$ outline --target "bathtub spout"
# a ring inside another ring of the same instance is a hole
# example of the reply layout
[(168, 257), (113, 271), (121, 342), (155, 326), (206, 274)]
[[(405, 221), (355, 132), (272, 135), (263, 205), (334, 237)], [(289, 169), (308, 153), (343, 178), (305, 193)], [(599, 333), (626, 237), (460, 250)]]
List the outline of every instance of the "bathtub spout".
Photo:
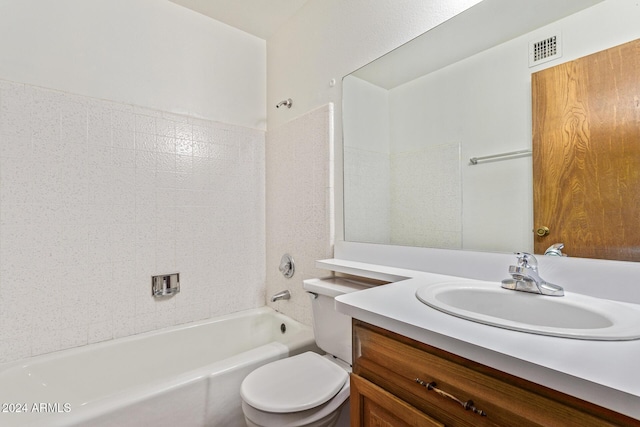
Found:
[(291, 296), (289, 290), (285, 290), (278, 293), (277, 293), (271, 297), (271, 302), (274, 302), (280, 300), (289, 300)]

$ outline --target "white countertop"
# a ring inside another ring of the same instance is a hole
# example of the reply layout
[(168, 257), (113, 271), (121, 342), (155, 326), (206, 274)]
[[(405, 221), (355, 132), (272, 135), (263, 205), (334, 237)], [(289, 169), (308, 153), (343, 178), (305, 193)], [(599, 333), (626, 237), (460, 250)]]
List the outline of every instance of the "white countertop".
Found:
[(640, 340), (626, 341), (591, 341), (553, 337), (513, 331), (461, 319), (428, 307), (415, 297), (416, 290), (424, 285), (451, 280), (474, 280), (443, 275), (343, 260), (325, 260), (316, 262), (319, 268), (384, 280), (400, 280), (393, 283), (336, 297), (336, 308), (339, 312), (494, 368), (636, 418), (640, 420), (640, 372), (637, 367), (640, 356)]

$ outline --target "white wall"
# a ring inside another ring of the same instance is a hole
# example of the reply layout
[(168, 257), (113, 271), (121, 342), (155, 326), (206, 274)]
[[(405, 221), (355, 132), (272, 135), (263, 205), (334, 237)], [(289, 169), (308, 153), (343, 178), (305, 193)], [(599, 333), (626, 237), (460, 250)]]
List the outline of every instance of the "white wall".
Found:
[[(265, 305), (265, 42), (166, 1), (147, 0), (35, 1), (0, 1), (0, 362), (119, 337)], [(181, 293), (163, 301), (151, 297), (151, 274), (181, 273)]]
[(4, 79), (99, 98), (265, 130), (266, 68), (266, 44), (263, 40), (167, 1), (149, 0), (61, 0), (53, 1), (31, 0), (5, 0), (0, 3), (0, 77)]
[[(458, 214), (462, 222), (462, 249), (502, 252), (533, 251), (532, 218), (532, 175), (531, 156), (494, 162), (486, 162), (473, 166), (468, 165), (470, 158), (531, 148), (530, 70), (528, 66), (528, 42), (532, 36), (526, 35), (478, 54), (390, 90), (393, 148), (399, 151), (412, 151), (454, 142), (460, 143), (461, 156), (448, 165), (461, 176), (462, 201)], [(453, 246), (431, 246), (443, 248), (453, 248)]]
[(344, 194), (348, 205), (345, 211), (344, 223), (348, 224), (347, 239), (364, 242), (377, 243), (390, 243), (391, 220), (390, 189), (391, 184), (389, 146), (389, 124), (388, 91), (354, 76), (347, 76), (343, 82), (344, 98), (343, 109), (344, 115), (348, 117), (343, 128), (344, 140), (351, 144), (344, 146), (343, 154), (344, 172)]
[(343, 102), (343, 115), (348, 118), (343, 127), (345, 146), (353, 148), (386, 154), (390, 154), (390, 136), (389, 121), (390, 117), (389, 106), (389, 95), (388, 91), (355, 76), (345, 76), (343, 83), (343, 90), (345, 94)]
[[(412, 141), (404, 134), (405, 118), (401, 113), (399, 121), (395, 114), (398, 109), (407, 112), (420, 123), (424, 123), (426, 115), (419, 109), (397, 108), (396, 104), (404, 108), (403, 98), (390, 104), (390, 96), (394, 93), (350, 74), (343, 81), (344, 148), (343, 153), (344, 175), (344, 209), (345, 239), (351, 241), (433, 247), (461, 248), (462, 234), (460, 163), (460, 144), (433, 144), (428, 147), (415, 141), (424, 142), (424, 135), (413, 132), (411, 125), (408, 133)], [(416, 104), (409, 99), (409, 105)], [(407, 148), (413, 142), (413, 147)]]
[(391, 243), (396, 245), (461, 249), (463, 240), (462, 211), (462, 192), (460, 166), (460, 143), (453, 143), (434, 145), (411, 151), (391, 153), (391, 201)]

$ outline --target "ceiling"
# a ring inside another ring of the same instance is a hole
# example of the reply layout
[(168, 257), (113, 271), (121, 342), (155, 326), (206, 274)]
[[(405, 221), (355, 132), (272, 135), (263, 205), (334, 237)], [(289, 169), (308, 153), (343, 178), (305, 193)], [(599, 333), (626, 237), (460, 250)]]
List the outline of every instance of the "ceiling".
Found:
[(181, 0), (168, 0), (174, 3), (183, 6), (266, 40), (270, 36), (305, 4), (309, 0)]

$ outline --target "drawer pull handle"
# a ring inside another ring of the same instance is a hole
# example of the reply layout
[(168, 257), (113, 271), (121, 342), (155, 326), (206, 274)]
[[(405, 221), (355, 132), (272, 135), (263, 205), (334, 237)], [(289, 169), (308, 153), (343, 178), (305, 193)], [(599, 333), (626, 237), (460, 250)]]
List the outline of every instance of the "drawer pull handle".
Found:
[(475, 407), (472, 400), (468, 400), (464, 402), (460, 400), (451, 394), (437, 388), (434, 381), (428, 383), (416, 377), (415, 382), (425, 387), (429, 391), (434, 391), (439, 395), (443, 397), (448, 398), (454, 401), (462, 406), (465, 410), (469, 410), (478, 415), (483, 416), (487, 416), (486, 412)]

